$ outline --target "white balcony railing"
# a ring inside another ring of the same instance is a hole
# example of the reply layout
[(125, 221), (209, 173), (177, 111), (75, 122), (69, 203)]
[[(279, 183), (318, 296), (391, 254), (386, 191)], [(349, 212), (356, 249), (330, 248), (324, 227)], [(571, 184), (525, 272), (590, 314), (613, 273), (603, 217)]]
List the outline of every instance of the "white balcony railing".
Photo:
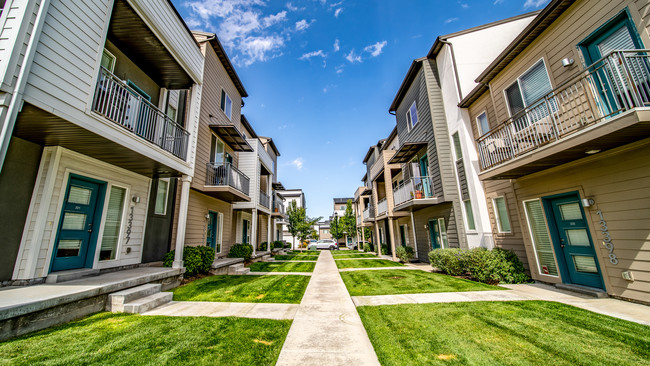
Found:
[(136, 91), (107, 70), (102, 67), (94, 96), (92, 108), (94, 112), (123, 127), (129, 131), (182, 159), (186, 160), (189, 133), (180, 125), (170, 118), (153, 104), (144, 98)]
[(433, 187), (430, 177), (414, 177), (400, 184), (393, 192), (394, 205), (397, 206), (407, 201), (412, 200), (435, 198)]
[(263, 164), (265, 164), (272, 172), (274, 169), (274, 165), (273, 160), (264, 148), (262, 143), (257, 139), (248, 139), (249, 145), (250, 143), (252, 147), (253, 146), (257, 145), (257, 153), (260, 160)]
[(260, 189), (259, 196), (259, 204), (267, 208), (270, 208), (270, 198), (268, 194), (261, 190)]
[(229, 163), (222, 164), (212, 163), (206, 163), (206, 186), (229, 186), (236, 189), (249, 196), (249, 190), (250, 180), (247, 176)]
[(285, 214), (285, 209), (283, 204), (279, 199), (274, 196), (273, 203), (273, 208), (274, 212), (283, 215)]
[(377, 215), (381, 215), (387, 212), (387, 201), (385, 197), (384, 199), (380, 200), (377, 205)]
[(650, 50), (627, 50), (611, 52), (531, 105), (482, 136), (477, 140), (480, 163), (483, 170), (497, 166), (552, 142), (560, 140), (589, 126), (604, 120), (623, 111), (650, 105), (650, 56), (647, 55)]
[(370, 206), (366, 208), (365, 209), (363, 212), (363, 219), (364, 221), (370, 219), (371, 217), (371, 211)]

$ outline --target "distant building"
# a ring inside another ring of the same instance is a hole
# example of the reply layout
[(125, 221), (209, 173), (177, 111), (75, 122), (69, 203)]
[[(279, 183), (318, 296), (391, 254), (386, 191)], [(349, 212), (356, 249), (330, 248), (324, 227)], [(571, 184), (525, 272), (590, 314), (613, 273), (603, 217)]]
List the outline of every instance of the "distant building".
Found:
[[(306, 202), (304, 192), (300, 189), (286, 189), (277, 191), (284, 199), (283, 206), (284, 204), (284, 210), (286, 213), (291, 202), (296, 202), (297, 207), (306, 207)], [(292, 247), (298, 245), (298, 240), (296, 239), (294, 244), (294, 237), (289, 233), (288, 226), (288, 222), (285, 220), (282, 225), (282, 239), (287, 242), (292, 244)]]

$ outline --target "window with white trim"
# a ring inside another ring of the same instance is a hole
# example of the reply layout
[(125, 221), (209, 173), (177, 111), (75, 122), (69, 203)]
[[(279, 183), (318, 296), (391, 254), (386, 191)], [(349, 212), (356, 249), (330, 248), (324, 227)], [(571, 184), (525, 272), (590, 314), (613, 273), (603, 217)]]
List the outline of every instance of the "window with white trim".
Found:
[(156, 193), (155, 198), (155, 208), (154, 213), (157, 215), (166, 215), (167, 204), (167, 200), (169, 191), (169, 185), (170, 183), (169, 178), (160, 178), (158, 181)]
[(466, 199), (468, 200), (464, 200), (464, 205), (466, 217), (467, 230), (471, 231), (476, 230), (476, 229), (471, 201), (472, 200)]
[[(505, 89), (505, 93), (510, 115), (512, 116), (533, 105), (533, 103), (552, 91), (552, 89), (549, 76), (543, 58), (534, 65), (517, 79), (512, 85)], [(548, 115), (548, 110), (545, 114)]]
[(476, 117), (477, 128), (479, 133), (481, 136), (485, 134), (490, 130), (486, 112), (483, 112)]
[(462, 149), (458, 132), (455, 132), (452, 136), (452, 138), (454, 146), (455, 157), (456, 161), (457, 161), (463, 158)]
[(108, 201), (106, 212), (99, 257), (100, 261), (116, 259), (120, 237), (127, 189), (116, 186), (111, 186)]
[(414, 100), (413, 102), (406, 114), (407, 124), (409, 132), (418, 122), (418, 118), (416, 102)]
[(492, 199), (493, 207), (498, 228), (499, 233), (511, 233), (511, 227), (509, 219), (508, 214), (505, 198), (502, 196)]
[(221, 103), (220, 105), (221, 109), (226, 115), (229, 119), (231, 119), (232, 113), (232, 101), (228, 94), (222, 89), (221, 98)]
[(548, 230), (544, 214), (544, 210), (540, 199), (537, 199), (523, 202), (531, 238), (532, 239), (537, 261), (539, 274), (558, 276), (558, 272), (553, 252), (551, 239)]
[(116, 61), (116, 57), (110, 52), (104, 48), (103, 52), (100, 65), (113, 74)]

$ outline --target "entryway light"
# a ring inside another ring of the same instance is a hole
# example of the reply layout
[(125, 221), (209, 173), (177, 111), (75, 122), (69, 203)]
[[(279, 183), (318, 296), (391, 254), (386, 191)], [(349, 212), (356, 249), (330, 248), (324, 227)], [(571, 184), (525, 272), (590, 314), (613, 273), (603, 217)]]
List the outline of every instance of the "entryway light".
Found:
[(568, 67), (574, 64), (574, 59), (570, 58), (565, 58), (561, 60), (563, 68), (564, 67)]
[(601, 151), (600, 149), (591, 149), (593, 150), (589, 150), (585, 151), (585, 153), (590, 155), (595, 154)]

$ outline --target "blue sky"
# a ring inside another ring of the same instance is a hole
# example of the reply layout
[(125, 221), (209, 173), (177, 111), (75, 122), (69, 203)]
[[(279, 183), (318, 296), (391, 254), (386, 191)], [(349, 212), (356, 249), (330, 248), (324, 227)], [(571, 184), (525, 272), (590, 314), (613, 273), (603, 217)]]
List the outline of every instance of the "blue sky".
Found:
[(278, 164), (278, 177), (286, 188), (302, 188), (305, 192), (309, 216), (331, 216), (333, 197), (352, 197), (365, 171), (362, 160), (369, 147), (388, 135), (394, 126), (396, 118), (388, 113), (388, 109), (413, 59), (425, 56), (437, 36), (446, 34), (538, 9), (546, 4), (548, 0), (491, 0), (487, 1), (395, 0), (301, 0), (284, 1), (258, 0), (173, 0), (174, 4), (191, 29), (215, 32), (223, 43), (249, 95), (242, 110), (259, 135), (272, 137), (281, 153)]

